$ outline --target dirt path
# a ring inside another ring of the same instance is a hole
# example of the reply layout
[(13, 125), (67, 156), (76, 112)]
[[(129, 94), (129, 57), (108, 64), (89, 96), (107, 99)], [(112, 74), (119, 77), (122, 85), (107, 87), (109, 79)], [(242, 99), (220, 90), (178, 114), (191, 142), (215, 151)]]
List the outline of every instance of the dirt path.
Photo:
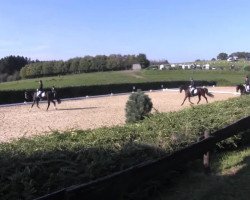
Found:
[[(46, 104), (42, 103), (41, 105), (42, 111), (35, 107), (29, 111), (30, 105), (23, 105), (8, 107), (0, 107), (0, 142), (12, 140), (10, 139), (25, 136), (31, 136), (37, 134), (44, 134), (53, 130), (60, 130), (58, 131), (74, 129), (92, 129), (105, 126), (121, 125), (125, 123), (125, 106), (129, 95), (122, 95), (120, 96), (113, 96), (97, 98), (92, 98), (79, 100), (63, 101), (62, 104), (58, 105), (58, 110), (54, 110), (53, 105), (47, 113), (45, 110)], [(160, 112), (176, 111), (183, 108), (190, 106), (187, 100), (183, 106), (180, 106), (185, 95), (176, 91), (160, 91), (156, 92), (147, 93), (152, 100), (154, 107)], [(209, 102), (224, 100), (230, 98), (237, 96), (234, 94), (224, 94), (214, 93), (215, 97), (213, 98), (208, 97)], [(230, 87), (216, 87), (214, 88), (209, 88), (209, 91), (225, 91), (234, 93), (236, 88)], [(198, 98), (195, 97), (191, 100), (196, 103)], [(200, 103), (204, 104), (206, 100), (202, 99)]]

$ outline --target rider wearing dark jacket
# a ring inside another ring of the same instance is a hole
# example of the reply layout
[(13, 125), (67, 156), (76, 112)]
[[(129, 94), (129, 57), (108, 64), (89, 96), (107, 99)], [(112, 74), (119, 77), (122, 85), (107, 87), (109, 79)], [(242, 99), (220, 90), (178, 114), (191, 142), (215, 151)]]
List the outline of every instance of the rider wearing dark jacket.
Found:
[(41, 79), (39, 82), (39, 85), (37, 95), (40, 99), (43, 91), (43, 84)]
[(195, 88), (195, 84), (193, 78), (191, 78), (190, 81), (190, 87)]
[(190, 80), (190, 87), (189, 85), (190, 89), (190, 92), (193, 96), (194, 94), (194, 89), (196, 88), (195, 83), (192, 77)]
[(246, 76), (245, 79), (245, 83), (246, 85), (250, 85), (250, 82), (248, 76)]
[(43, 84), (41, 79), (39, 82), (39, 86), (38, 90), (41, 91), (43, 90)]
[(250, 82), (248, 76), (246, 76), (245, 79), (246, 90), (249, 91), (250, 87), (249, 89)]
[(56, 93), (55, 86), (52, 86), (51, 91), (54, 97), (55, 99), (56, 97)]

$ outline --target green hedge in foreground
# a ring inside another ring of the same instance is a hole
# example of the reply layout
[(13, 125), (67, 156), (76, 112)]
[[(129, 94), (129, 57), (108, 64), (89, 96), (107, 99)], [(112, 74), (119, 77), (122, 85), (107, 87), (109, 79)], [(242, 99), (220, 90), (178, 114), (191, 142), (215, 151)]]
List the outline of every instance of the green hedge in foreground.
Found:
[[(213, 132), (241, 118), (250, 114), (250, 98), (246, 96), (228, 100), (224, 102), (217, 102), (205, 105), (197, 106), (177, 112), (163, 113), (156, 114), (140, 123), (110, 128), (103, 128), (83, 131), (79, 130), (61, 133), (56, 132), (50, 135), (44, 136), (37, 136), (30, 139), (22, 139), (8, 143), (4, 143), (0, 144), (0, 199), (31, 199), (71, 185), (86, 182), (129, 167), (133, 165), (171, 153), (196, 141), (198, 136), (202, 135), (205, 129), (209, 129)], [(233, 140), (228, 140), (229, 144)]]

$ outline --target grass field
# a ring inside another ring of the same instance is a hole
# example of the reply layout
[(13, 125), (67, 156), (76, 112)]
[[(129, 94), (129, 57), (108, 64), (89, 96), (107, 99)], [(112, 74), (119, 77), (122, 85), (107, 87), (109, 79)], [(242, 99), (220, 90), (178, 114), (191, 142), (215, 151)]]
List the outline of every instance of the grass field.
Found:
[(124, 71), (108, 72), (88, 73), (72, 75), (59, 76), (42, 78), (36, 79), (30, 79), (10, 82), (0, 83), (0, 90), (12, 90), (35, 89), (38, 87), (38, 81), (41, 79), (43, 80), (45, 88), (49, 88), (53, 86), (60, 87), (74, 86), (91, 85), (99, 85), (117, 83), (138, 83), (145, 82), (168, 81), (180, 80), (189, 81), (190, 77), (192, 77), (196, 80), (216, 81), (218, 85), (222, 85), (224, 86), (231, 85), (235, 85), (244, 82), (244, 77), (246, 74), (246, 72), (226, 71), (221, 71), (193, 70), (167, 70), (163, 71), (157, 70), (142, 70), (140, 71)]
[[(248, 200), (250, 196), (250, 146), (240, 150), (222, 153), (217, 155), (212, 155), (212, 163), (211, 167), (212, 173), (208, 176), (204, 174), (201, 168), (197, 167), (198, 161), (196, 167), (192, 165), (192, 170), (188, 171), (187, 173), (183, 174), (177, 178), (172, 179), (170, 184), (162, 191), (161, 191), (157, 197), (151, 199), (158, 200), (224, 200), (224, 199), (231, 200)], [(201, 167), (201, 161), (199, 161), (200, 165)]]
[[(201, 65), (201, 66), (207, 64), (208, 64), (212, 67), (218, 68), (229, 69), (233, 67), (235, 69), (239, 70), (243, 70), (245, 66), (250, 66), (250, 61), (248, 61), (244, 59), (241, 59), (235, 62), (229, 62), (226, 60), (220, 60), (210, 61), (206, 61), (190, 62), (184, 64), (191, 64), (195, 63)], [(178, 63), (181, 64), (183, 63)]]

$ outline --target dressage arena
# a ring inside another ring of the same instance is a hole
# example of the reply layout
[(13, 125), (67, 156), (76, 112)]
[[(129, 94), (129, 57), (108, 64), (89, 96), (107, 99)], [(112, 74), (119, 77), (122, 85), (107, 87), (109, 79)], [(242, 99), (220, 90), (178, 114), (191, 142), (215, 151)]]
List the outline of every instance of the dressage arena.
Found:
[[(48, 111), (45, 111), (47, 103), (40, 103), (41, 110), (35, 106), (30, 110), (30, 104), (24, 105), (6, 106), (0, 107), (0, 142), (10, 141), (12, 138), (27, 137), (38, 134), (40, 135), (49, 133), (55, 130), (59, 131), (79, 129), (92, 129), (105, 126), (107, 127), (117, 125), (121, 125), (125, 123), (125, 106), (129, 96), (128, 94), (123, 95), (113, 95), (95, 98), (84, 98), (76, 100), (63, 100), (61, 104), (57, 105), (57, 111), (54, 108), (52, 103)], [(146, 93), (152, 100), (154, 108), (161, 112), (177, 111), (186, 107), (191, 107), (187, 99), (183, 106), (180, 106), (184, 98), (184, 92), (180, 93), (176, 90), (167, 89), (163, 91), (154, 91)], [(209, 103), (233, 98), (238, 96), (235, 91), (235, 87), (208, 87), (209, 92), (214, 93), (214, 98), (208, 97), (207, 96)], [(196, 104), (198, 97), (192, 97), (191, 101)], [(206, 100), (202, 97), (200, 104), (205, 104)]]

